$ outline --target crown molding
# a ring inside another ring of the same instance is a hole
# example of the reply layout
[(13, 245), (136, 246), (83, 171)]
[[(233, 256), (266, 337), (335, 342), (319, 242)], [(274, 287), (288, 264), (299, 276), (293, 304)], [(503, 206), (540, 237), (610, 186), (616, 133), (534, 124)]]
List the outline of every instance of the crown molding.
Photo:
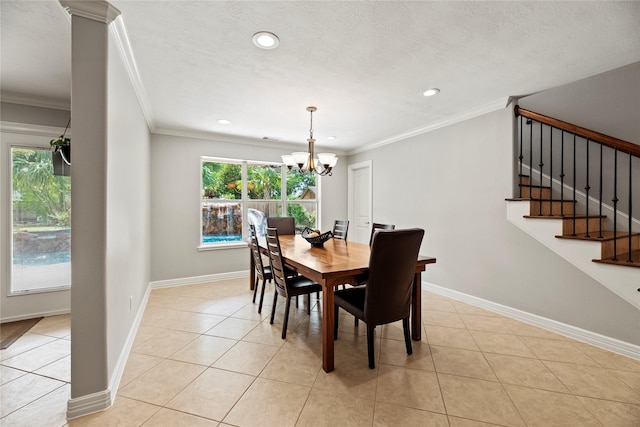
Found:
[(407, 139), (411, 137), (426, 133), (461, 122), (489, 113), (503, 109), (509, 105), (510, 97), (504, 97), (489, 103), (460, 113), (449, 117), (443, 120), (437, 121), (426, 126), (415, 129), (371, 144), (366, 144), (356, 148), (347, 152), (347, 155), (351, 155), (377, 148)]
[[(64, 131), (64, 127), (45, 126), (41, 125), (18, 123), (12, 122), (0, 121), (0, 131), (4, 132), (20, 134), (54, 137), (60, 135)], [(69, 129), (67, 134), (70, 135)]]
[(79, 0), (59, 0), (59, 2), (69, 14), (78, 16), (104, 23), (108, 25), (122, 13), (119, 10), (106, 1), (102, 0), (87, 1)]
[[(289, 142), (278, 142), (254, 138), (246, 137), (203, 131), (199, 131), (188, 129), (166, 128), (156, 128), (151, 132), (154, 134), (169, 136), (183, 137), (197, 139), (220, 142), (272, 148), (290, 150), (301, 150), (302, 144), (297, 144)], [(330, 151), (337, 155), (346, 156), (347, 152), (331, 149)], [(323, 146), (316, 146), (316, 152), (322, 152), (317, 149)], [(308, 146), (304, 144), (305, 149)]]
[(10, 103), (29, 106), (70, 111), (70, 100), (51, 99), (35, 96), (3, 91), (0, 95), (0, 100), (4, 103)]
[(153, 133), (154, 128), (152, 111), (148, 99), (147, 93), (141, 78), (135, 59), (127, 32), (125, 26), (123, 18), (115, 20), (113, 25), (109, 27), (111, 35), (113, 36), (116, 47), (119, 53), (134, 89), (135, 94), (148, 127)]

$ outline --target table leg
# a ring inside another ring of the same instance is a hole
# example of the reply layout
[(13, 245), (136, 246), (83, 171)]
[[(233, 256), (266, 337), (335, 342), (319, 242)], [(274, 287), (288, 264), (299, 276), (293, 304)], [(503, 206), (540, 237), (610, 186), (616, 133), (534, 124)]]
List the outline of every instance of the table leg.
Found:
[(323, 351), (322, 355), (323, 359), (322, 366), (325, 372), (330, 372), (334, 370), (334, 322), (338, 320), (334, 318), (334, 286), (325, 286), (323, 289), (323, 300), (322, 337)]
[(255, 284), (255, 264), (252, 252), (250, 248), (249, 252), (250, 260), (250, 269), (249, 280), (250, 290), (254, 290)]
[(414, 279), (412, 289), (412, 298), (411, 321), (411, 331), (413, 340), (419, 341), (421, 338), (422, 327), (421, 320), (421, 272), (415, 272)]

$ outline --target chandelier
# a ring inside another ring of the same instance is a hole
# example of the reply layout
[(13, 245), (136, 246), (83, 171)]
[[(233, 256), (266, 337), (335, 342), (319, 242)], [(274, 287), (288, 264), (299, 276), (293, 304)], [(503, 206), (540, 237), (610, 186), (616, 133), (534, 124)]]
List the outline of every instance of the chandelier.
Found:
[(310, 112), (310, 135), (308, 139), (308, 152), (294, 152), (289, 155), (281, 155), (283, 163), (291, 170), (295, 165), (300, 173), (308, 172), (313, 172), (321, 176), (332, 175), (332, 169), (337, 162), (338, 158), (334, 153), (318, 153), (318, 157), (314, 159), (314, 146), (315, 140), (313, 137), (313, 113), (318, 109), (313, 106), (309, 106), (306, 110)]

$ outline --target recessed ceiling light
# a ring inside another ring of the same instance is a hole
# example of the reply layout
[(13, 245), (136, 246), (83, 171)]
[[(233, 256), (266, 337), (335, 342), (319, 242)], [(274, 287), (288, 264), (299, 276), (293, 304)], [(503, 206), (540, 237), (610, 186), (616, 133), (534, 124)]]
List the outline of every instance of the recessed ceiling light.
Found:
[(423, 93), (424, 96), (429, 97), (437, 94), (441, 91), (437, 88), (432, 88), (425, 90)]
[(332, 140), (334, 140), (338, 138), (335, 136), (328, 136), (327, 139)]
[(216, 121), (220, 124), (227, 125), (231, 124), (231, 121), (226, 119), (220, 119)]
[(262, 49), (272, 49), (276, 48), (279, 44), (279, 38), (274, 34), (270, 32), (261, 31), (263, 32), (258, 32), (253, 35), (252, 39), (254, 44), (258, 47)]

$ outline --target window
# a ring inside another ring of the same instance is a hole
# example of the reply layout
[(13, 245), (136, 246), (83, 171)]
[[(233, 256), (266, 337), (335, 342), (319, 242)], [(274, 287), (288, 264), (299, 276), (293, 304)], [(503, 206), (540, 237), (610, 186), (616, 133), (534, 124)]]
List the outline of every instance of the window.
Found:
[(282, 167), (279, 165), (254, 164), (247, 164), (247, 192), (249, 201), (248, 204), (248, 221), (256, 226), (256, 230), (259, 235), (264, 235), (264, 229), (266, 225), (265, 218), (282, 216), (283, 209), (282, 186)]
[(295, 218), (296, 227), (301, 231), (304, 227), (317, 228), (317, 196), (316, 175), (312, 173), (301, 174), (294, 169), (287, 171), (286, 175), (287, 203), (287, 216), (291, 216)]
[(242, 183), (242, 163), (206, 161), (202, 163), (202, 232), (201, 243), (204, 245), (216, 243), (242, 241), (242, 214), (243, 210)]
[(54, 176), (51, 149), (39, 148), (11, 147), (12, 183), (12, 242), (11, 294), (43, 291), (70, 286), (71, 265), (70, 252), (70, 217), (71, 209), (70, 176)]
[(301, 174), (295, 171), (289, 171), (283, 165), (261, 162), (201, 157), (201, 247), (217, 247), (243, 241), (247, 236), (247, 226), (242, 225), (251, 223), (255, 225), (259, 234), (264, 234), (267, 217), (282, 216), (284, 211), (295, 218), (297, 227), (301, 230), (306, 226), (316, 228), (317, 218), (316, 178), (314, 174)]

